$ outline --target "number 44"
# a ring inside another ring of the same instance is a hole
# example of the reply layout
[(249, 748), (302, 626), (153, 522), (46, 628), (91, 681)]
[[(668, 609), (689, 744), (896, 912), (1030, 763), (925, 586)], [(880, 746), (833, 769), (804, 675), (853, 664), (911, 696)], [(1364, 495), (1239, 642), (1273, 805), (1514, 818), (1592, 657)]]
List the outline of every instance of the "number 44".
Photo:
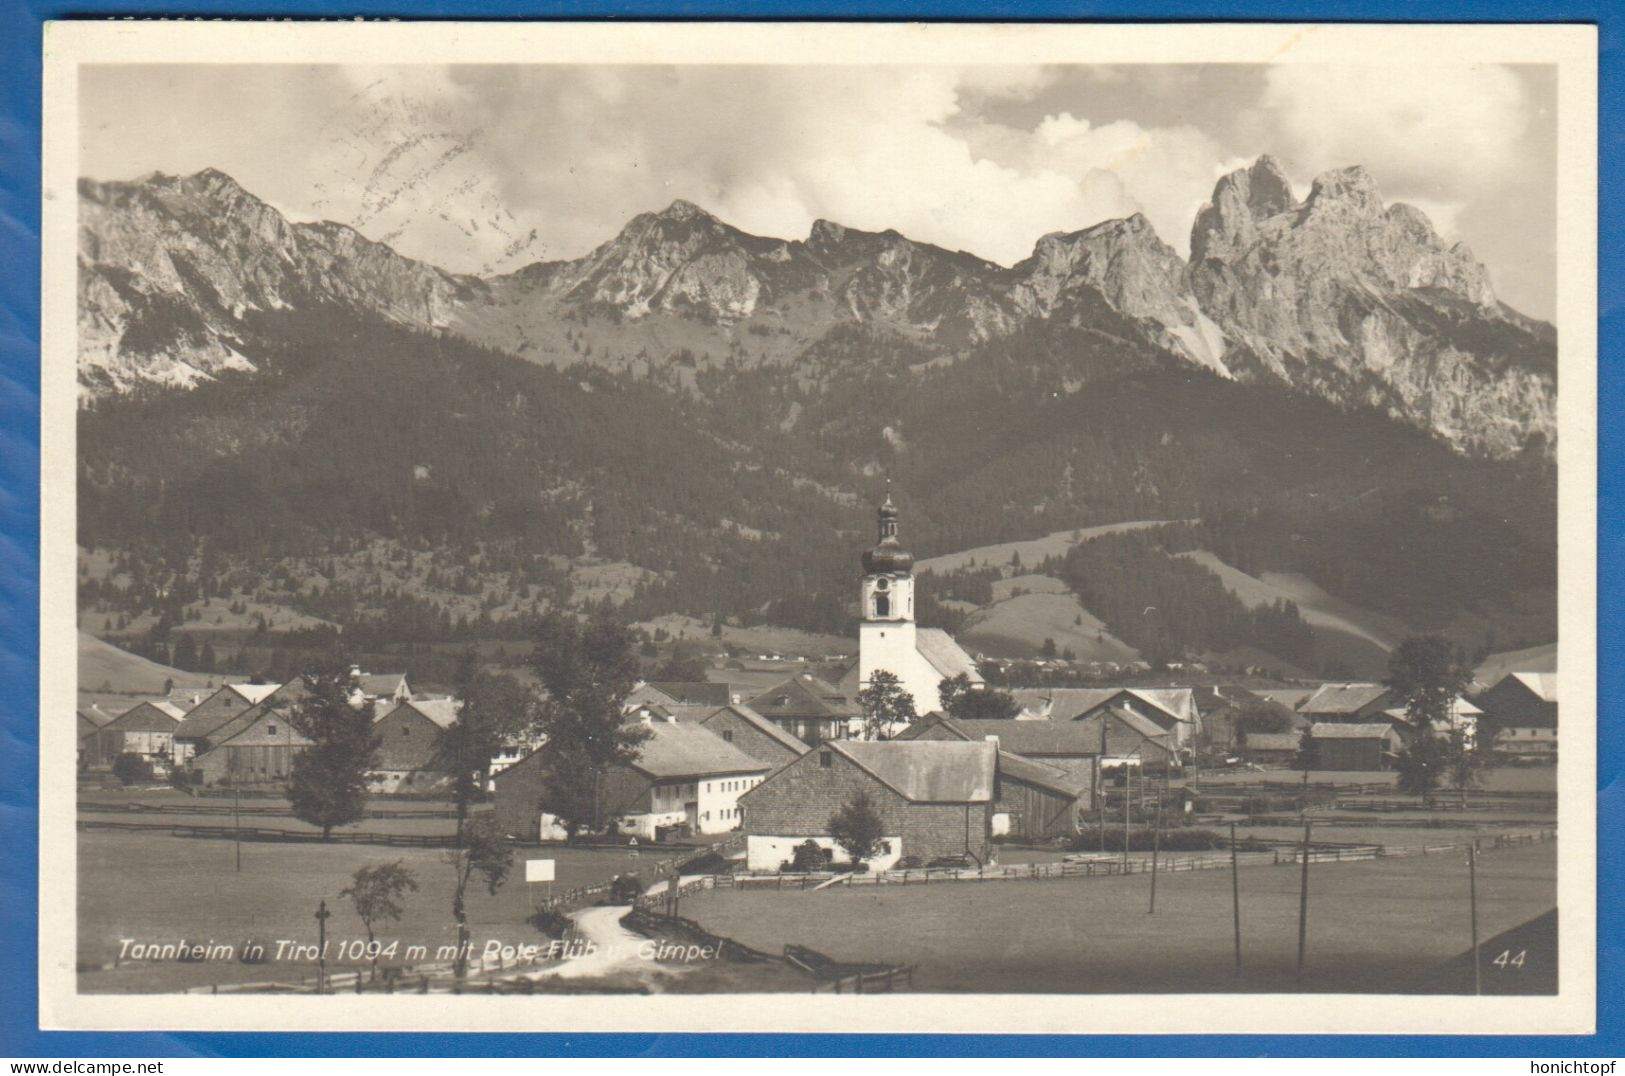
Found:
[(1492, 961), (1494, 965), (1504, 970), (1509, 968), (1520, 969), (1524, 966), (1526, 955), (1526, 950), (1520, 950), (1514, 955), (1510, 950), (1506, 950)]

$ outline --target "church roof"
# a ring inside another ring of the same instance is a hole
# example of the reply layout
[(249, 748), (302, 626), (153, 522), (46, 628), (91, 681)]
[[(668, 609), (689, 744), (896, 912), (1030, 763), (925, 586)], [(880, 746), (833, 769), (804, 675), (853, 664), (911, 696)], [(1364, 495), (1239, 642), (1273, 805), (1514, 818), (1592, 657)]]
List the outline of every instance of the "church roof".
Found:
[(983, 679), (970, 655), (944, 630), (936, 628), (918, 628), (916, 634), (916, 649), (945, 679), (964, 674), (974, 683), (980, 683)]

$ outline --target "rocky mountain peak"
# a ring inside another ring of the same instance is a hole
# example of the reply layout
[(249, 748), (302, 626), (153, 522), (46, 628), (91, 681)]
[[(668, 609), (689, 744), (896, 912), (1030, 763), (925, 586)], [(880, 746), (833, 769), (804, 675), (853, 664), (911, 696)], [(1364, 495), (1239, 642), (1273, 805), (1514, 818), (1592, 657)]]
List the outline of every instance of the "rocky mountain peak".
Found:
[(1359, 214), (1372, 216), (1382, 213), (1384, 208), (1382, 197), (1374, 179), (1364, 167), (1358, 165), (1326, 172), (1316, 177), (1305, 205), (1306, 211), (1313, 212), (1332, 206), (1346, 207)]
[(715, 220), (714, 216), (694, 203), (680, 198), (674, 200), (670, 205), (656, 215), (659, 219), (673, 221), (689, 221), (698, 219)]
[(838, 244), (844, 239), (847, 233), (845, 226), (822, 218), (814, 220), (809, 233), (808, 244), (816, 246), (824, 246)]

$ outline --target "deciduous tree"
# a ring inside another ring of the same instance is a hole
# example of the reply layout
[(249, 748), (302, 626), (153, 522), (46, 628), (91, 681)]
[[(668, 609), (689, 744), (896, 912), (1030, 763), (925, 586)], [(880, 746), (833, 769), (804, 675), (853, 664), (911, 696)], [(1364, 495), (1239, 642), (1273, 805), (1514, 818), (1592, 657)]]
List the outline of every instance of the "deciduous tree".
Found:
[(917, 717), (913, 695), (903, 689), (897, 676), (886, 670), (875, 670), (867, 686), (858, 692), (857, 698), (862, 714), (864, 739), (887, 739), (895, 727), (912, 723)]
[(321, 828), (324, 841), (329, 838), (333, 827), (349, 824), (364, 817), (368, 773), (374, 763), (378, 742), (373, 732), (374, 706), (370, 700), (363, 701), (355, 695), (347, 663), (341, 661), (335, 666), (306, 673), (308, 693), (288, 711), (289, 724), (312, 743), (294, 758), (286, 791), (295, 817)]

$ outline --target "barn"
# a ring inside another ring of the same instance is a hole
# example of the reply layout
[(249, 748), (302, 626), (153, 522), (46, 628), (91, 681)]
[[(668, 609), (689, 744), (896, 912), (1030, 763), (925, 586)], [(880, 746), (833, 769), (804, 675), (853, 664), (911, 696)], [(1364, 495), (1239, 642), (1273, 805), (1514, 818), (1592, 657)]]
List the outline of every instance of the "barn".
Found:
[(820, 744), (741, 797), (749, 869), (775, 871), (792, 858), (794, 847), (809, 840), (831, 851), (838, 862), (845, 858), (829, 834), (830, 817), (860, 794), (866, 794), (883, 822), (886, 849), (868, 862), (874, 869), (885, 869), (903, 860), (925, 864), (944, 858), (964, 858), (979, 864), (993, 860), (992, 831), (998, 772), (997, 748), (993, 743), (950, 740), (902, 740), (880, 741), (836, 740)]
[(293, 759), (310, 745), (310, 741), (293, 728), (285, 713), (275, 709), (256, 707), (216, 733), (219, 741), (192, 759), (190, 765), (195, 781), (206, 786), (233, 786), (278, 785), (284, 784), (292, 771)]
[(993, 835), (1032, 839), (1075, 836), (1079, 831), (1080, 815), (1091, 808), (1094, 782), (1088, 770), (1078, 773), (1000, 749), (997, 759), (997, 780), (994, 812), (991, 824)]
[(1513, 672), (1506, 675), (1477, 698), (1485, 729), (1493, 730), (1495, 751), (1525, 758), (1555, 759), (1557, 752), (1557, 728), (1558, 708), (1556, 673)]
[(1315, 760), (1315, 768), (1322, 770), (1374, 771), (1391, 769), (1401, 745), (1400, 735), (1390, 723), (1357, 723), (1325, 722), (1311, 726), (1310, 733)]
[(100, 728), (97, 734), (99, 757), (110, 763), (121, 754), (134, 754), (149, 762), (167, 766), (174, 755), (174, 737), (183, 715), (179, 708), (165, 701), (148, 701), (137, 704)]
[(794, 761), (808, 750), (808, 745), (781, 727), (743, 704), (731, 704), (711, 710), (696, 718), (694, 722), (768, 767), (769, 772), (774, 772)]
[[(369, 774), (369, 786), (374, 792), (422, 791), (444, 784), (447, 775), (435, 767), (437, 742), (441, 731), (455, 723), (460, 702), (454, 699), (440, 699), (399, 702), (375, 719), (373, 729), (379, 743), (374, 765)], [(379, 703), (380, 711), (387, 704)]]

